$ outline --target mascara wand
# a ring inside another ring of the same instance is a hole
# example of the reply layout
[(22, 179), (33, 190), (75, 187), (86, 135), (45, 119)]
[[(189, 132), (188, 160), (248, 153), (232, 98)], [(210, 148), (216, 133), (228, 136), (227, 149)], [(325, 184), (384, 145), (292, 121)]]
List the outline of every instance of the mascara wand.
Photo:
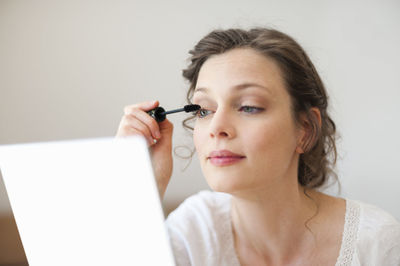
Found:
[(169, 111), (165, 111), (165, 109), (161, 107), (158, 107), (147, 112), (148, 114), (154, 118), (157, 122), (161, 122), (165, 120), (167, 114), (175, 113), (180, 112), (193, 112), (198, 110), (201, 108), (200, 105), (192, 104), (190, 105), (185, 105), (183, 108), (171, 110)]

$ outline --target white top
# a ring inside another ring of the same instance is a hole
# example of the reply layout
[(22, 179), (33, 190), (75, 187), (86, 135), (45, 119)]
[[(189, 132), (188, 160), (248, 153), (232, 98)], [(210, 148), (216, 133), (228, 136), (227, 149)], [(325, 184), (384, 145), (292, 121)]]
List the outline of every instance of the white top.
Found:
[[(175, 258), (177, 265), (210, 266), (240, 266), (235, 250), (232, 232), (230, 211), (231, 205), (231, 195), (225, 193), (202, 191), (185, 200), (178, 208), (169, 215), (166, 221)], [(400, 266), (400, 223), (388, 213), (374, 206), (357, 201), (346, 199), (346, 207), (345, 222), (340, 253), (335, 265), (339, 266), (374, 265), (391, 265)]]

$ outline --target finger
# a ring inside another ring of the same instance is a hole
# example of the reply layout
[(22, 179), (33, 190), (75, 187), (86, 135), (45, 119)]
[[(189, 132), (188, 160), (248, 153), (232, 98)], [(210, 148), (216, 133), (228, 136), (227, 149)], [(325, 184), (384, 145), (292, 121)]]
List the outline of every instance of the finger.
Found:
[(144, 136), (149, 142), (149, 143), (153, 143), (153, 138), (150, 130), (147, 126), (146, 124), (130, 115), (127, 115), (125, 119), (124, 126), (124, 128), (128, 131), (132, 131)]
[(173, 125), (168, 119), (165, 119), (165, 120), (159, 123), (160, 126), (161, 138), (156, 140), (160, 143), (162, 146), (167, 145), (164, 147), (168, 147), (173, 144), (172, 143)]
[(146, 113), (142, 111), (137, 111), (131, 114), (131, 116), (132, 116), (144, 123), (149, 129), (151, 132), (152, 137), (155, 139), (160, 139), (161, 137), (160, 129), (159, 125), (156, 120)]
[(125, 114), (129, 114), (133, 112), (136, 108), (137, 109), (144, 111), (149, 111), (155, 108), (159, 105), (159, 102), (157, 101), (147, 101), (145, 102), (144, 102), (132, 105), (129, 105), (124, 108), (124, 112)]
[(143, 133), (138, 130), (139, 129), (132, 128), (130, 128), (126, 130), (128, 133), (127, 137), (128, 136), (139, 136), (144, 137), (146, 141), (148, 146), (151, 146), (155, 144), (154, 140), (151, 137), (149, 138), (142, 134)]
[(173, 130), (173, 124), (167, 119), (166, 119), (163, 121), (158, 123), (159, 128), (162, 133), (162, 134), (166, 133), (168, 134), (172, 132)]

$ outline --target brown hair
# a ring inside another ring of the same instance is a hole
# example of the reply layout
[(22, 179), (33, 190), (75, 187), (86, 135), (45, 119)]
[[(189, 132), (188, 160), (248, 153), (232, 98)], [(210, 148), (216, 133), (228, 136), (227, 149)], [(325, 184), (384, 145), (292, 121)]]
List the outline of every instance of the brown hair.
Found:
[[(212, 56), (224, 53), (235, 48), (251, 48), (259, 52), (275, 62), (279, 67), (283, 76), (286, 88), (291, 97), (292, 113), (296, 122), (301, 123), (301, 115), (305, 116), (311, 134), (303, 147), (304, 153), (300, 155), (298, 170), (298, 182), (306, 188), (317, 188), (326, 183), (329, 175), (337, 178), (333, 170), (337, 156), (335, 141), (336, 137), (336, 126), (327, 111), (328, 103), (326, 90), (313, 64), (301, 46), (291, 37), (277, 30), (264, 28), (255, 28), (248, 30), (238, 29), (214, 30), (199, 41), (189, 53), (191, 54), (189, 66), (183, 70), (183, 76), (191, 84), (186, 98), (190, 104), (195, 89), (200, 69), (206, 60)], [(311, 111), (313, 107), (319, 108), (321, 115), (321, 124)], [(184, 127), (193, 130), (187, 123), (194, 117), (191, 117), (182, 122)]]

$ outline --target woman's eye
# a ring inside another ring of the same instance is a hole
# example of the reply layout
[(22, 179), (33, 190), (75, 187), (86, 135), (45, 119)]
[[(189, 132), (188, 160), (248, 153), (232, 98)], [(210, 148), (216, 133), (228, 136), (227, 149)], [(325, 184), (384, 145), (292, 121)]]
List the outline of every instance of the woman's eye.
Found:
[(212, 113), (212, 111), (205, 109), (200, 109), (198, 110), (196, 115), (200, 118), (203, 118)]
[(241, 106), (239, 110), (240, 111), (247, 113), (257, 113), (262, 111), (263, 110), (265, 109), (257, 107), (251, 106)]

